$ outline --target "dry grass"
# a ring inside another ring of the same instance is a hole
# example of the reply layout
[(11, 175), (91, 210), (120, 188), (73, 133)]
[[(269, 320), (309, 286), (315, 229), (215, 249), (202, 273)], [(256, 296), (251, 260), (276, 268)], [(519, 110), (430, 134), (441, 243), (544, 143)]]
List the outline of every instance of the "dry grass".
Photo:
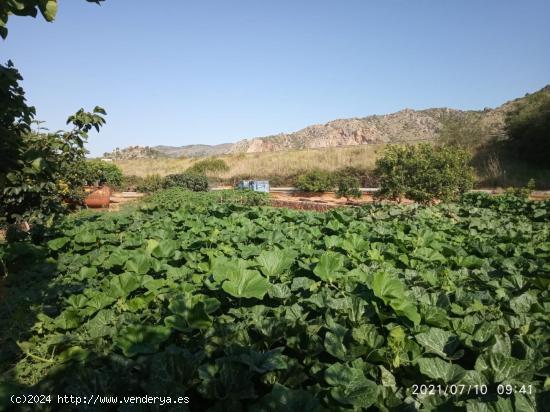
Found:
[[(270, 179), (274, 185), (284, 186), (293, 181), (295, 177), (305, 171), (316, 169), (322, 169), (332, 171), (351, 166), (364, 170), (374, 168), (375, 160), (386, 144), (370, 144), (368, 145), (273, 152), (239, 154), (220, 156), (229, 166), (229, 170), (216, 176), (208, 176), (220, 183), (234, 183), (233, 178), (248, 177), (260, 179)], [(489, 150), (479, 150), (474, 153), (474, 166), (477, 176), (477, 187), (506, 187), (511, 186), (520, 187), (525, 186), (530, 178), (534, 178), (538, 189), (550, 189), (550, 169), (544, 169), (519, 161), (513, 153), (509, 153), (496, 147)], [(116, 161), (126, 175), (146, 176), (155, 174), (164, 175), (183, 172), (200, 159), (167, 159), (141, 159)]]
[[(229, 166), (229, 171), (222, 173), (218, 177), (224, 179), (231, 179), (232, 177), (248, 175), (259, 177), (278, 176), (283, 178), (295, 175), (300, 172), (318, 168), (331, 171), (350, 166), (365, 169), (373, 168), (377, 154), (385, 146), (382, 144), (336, 148), (310, 149), (305, 150), (239, 154), (220, 156)], [(181, 173), (191, 166), (197, 159), (137, 159), (115, 161), (125, 175), (147, 176), (153, 174), (165, 175), (173, 173)]]

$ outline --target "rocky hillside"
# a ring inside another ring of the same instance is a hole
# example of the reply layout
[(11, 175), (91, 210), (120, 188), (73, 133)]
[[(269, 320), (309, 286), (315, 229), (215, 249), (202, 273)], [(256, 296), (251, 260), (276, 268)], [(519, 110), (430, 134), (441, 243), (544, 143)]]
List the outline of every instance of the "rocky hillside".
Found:
[(129, 147), (122, 149), (117, 148), (111, 152), (107, 152), (103, 154), (104, 159), (105, 158), (117, 160), (123, 160), (151, 158), (156, 158), (169, 157), (162, 152), (148, 146), (143, 147), (141, 146), (129, 146)]
[[(426, 140), (433, 140), (439, 137), (442, 130), (451, 119), (477, 119), (491, 135), (499, 134), (503, 132), (505, 114), (515, 106), (523, 97), (506, 103), (495, 109), (487, 108), (481, 111), (464, 111), (447, 108), (436, 108), (421, 110), (406, 109), (395, 113), (384, 115), (374, 115), (362, 118), (341, 119), (322, 124), (310, 126), (296, 132), (242, 140), (235, 143), (210, 146), (206, 145), (194, 145), (178, 147), (164, 146), (157, 146), (151, 149), (169, 157), (182, 157), (214, 156), (232, 153), (246, 153), (280, 151), (296, 149), (318, 148), (359, 145), (377, 143), (391, 143)], [(550, 85), (539, 91), (545, 93), (550, 93)]]
[(333, 121), (320, 125), (313, 125), (293, 133), (265, 137), (239, 141), (231, 147), (231, 152), (259, 152), (298, 149), (332, 147), (379, 143), (402, 142), (424, 140), (432, 140), (437, 138), (444, 122), (448, 117), (463, 115), (467, 113), (445, 108), (443, 109), (430, 109), (418, 111), (407, 109), (389, 115), (375, 115), (362, 118), (342, 119)]
[(234, 144), (226, 143), (227, 144), (211, 145), (204, 145), (200, 144), (196, 145), (190, 145), (178, 147), (170, 146), (161, 146), (163, 145), (152, 147), (156, 150), (170, 157), (196, 157), (215, 156), (225, 154), (229, 152)]

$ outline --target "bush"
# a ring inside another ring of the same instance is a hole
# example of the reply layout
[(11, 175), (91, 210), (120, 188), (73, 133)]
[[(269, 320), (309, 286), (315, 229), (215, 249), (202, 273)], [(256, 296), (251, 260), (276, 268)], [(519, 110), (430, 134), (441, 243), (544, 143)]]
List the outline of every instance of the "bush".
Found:
[(323, 192), (333, 190), (335, 184), (335, 180), (334, 175), (330, 172), (322, 170), (312, 170), (298, 177), (296, 181), (296, 186), (298, 190), (306, 192)]
[(358, 198), (362, 196), (362, 192), (360, 191), (360, 187), (359, 178), (352, 176), (342, 176), (337, 179), (337, 197), (344, 197), (349, 198), (351, 197)]
[(514, 187), (507, 188), (504, 195), (510, 197), (518, 197), (524, 199), (528, 199), (536, 188), (536, 184), (535, 180), (531, 178), (525, 187), (513, 188)]
[(123, 175), (121, 169), (115, 164), (96, 159), (84, 162), (84, 174), (87, 184), (91, 185), (100, 184), (106, 184), (115, 187), (121, 187), (123, 180)]
[(208, 191), (208, 180), (205, 175), (199, 174), (189, 173), (185, 172), (187, 173), (174, 174), (166, 176), (165, 188), (179, 187), (187, 189), (196, 192), (201, 192)]
[(440, 131), (439, 138), (442, 143), (451, 146), (459, 147), (471, 151), (488, 142), (491, 137), (491, 131), (489, 127), (482, 122), (482, 117), (481, 113), (464, 112), (460, 113), (450, 113), (442, 116), (442, 127)]
[(380, 197), (400, 200), (404, 197), (423, 203), (430, 203), (437, 199), (443, 201), (455, 200), (463, 193), (473, 187), (474, 179), (473, 167), (469, 166), (470, 155), (462, 149), (448, 146), (433, 146), (426, 143), (417, 145), (405, 146), (388, 146), (381, 157), (377, 159), (375, 172), (380, 180)]
[(550, 155), (550, 87), (547, 87), (537, 92), (528, 96), (515, 104), (513, 110), (508, 113), (506, 119), (506, 130), (516, 152), (522, 159), (536, 163), (540, 166), (548, 168)]
[(139, 192), (152, 193), (164, 189), (166, 183), (166, 179), (157, 174), (152, 175), (148, 175), (144, 178), (141, 178), (141, 182), (139, 176), (136, 181), (137, 183), (136, 188)]
[(197, 162), (192, 166), (186, 170), (186, 173), (195, 174), (217, 174), (228, 171), (229, 168), (225, 161), (221, 159), (211, 158), (207, 158)]
[(143, 183), (144, 179), (143, 177), (135, 175), (124, 175), (122, 181), (121, 185), (121, 190), (126, 191), (137, 191), (139, 186)]
[(361, 168), (349, 166), (337, 170), (334, 173), (336, 180), (337, 180), (343, 177), (354, 177), (359, 180), (359, 187), (374, 187), (378, 186), (378, 180), (371, 170), (365, 168)]

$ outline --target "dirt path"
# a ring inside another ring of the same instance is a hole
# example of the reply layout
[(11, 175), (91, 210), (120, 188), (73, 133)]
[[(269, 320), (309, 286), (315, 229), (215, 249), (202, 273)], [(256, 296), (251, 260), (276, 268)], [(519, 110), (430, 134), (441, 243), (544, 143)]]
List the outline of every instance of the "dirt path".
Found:
[[(346, 198), (344, 197), (338, 198), (334, 192), (315, 193), (299, 192), (291, 192), (278, 191), (269, 193), (272, 200), (272, 205), (278, 207), (288, 207), (296, 209), (309, 210), (318, 210), (322, 211), (345, 206), (359, 206), (365, 204), (372, 203), (376, 200), (371, 193), (364, 192), (360, 198)], [(401, 203), (408, 204), (413, 202), (405, 198)]]

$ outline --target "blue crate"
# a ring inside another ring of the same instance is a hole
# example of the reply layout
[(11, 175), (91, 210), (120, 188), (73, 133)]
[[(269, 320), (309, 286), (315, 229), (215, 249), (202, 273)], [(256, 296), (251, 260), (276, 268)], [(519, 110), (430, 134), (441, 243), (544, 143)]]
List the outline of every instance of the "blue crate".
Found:
[(262, 192), (269, 193), (270, 189), (269, 185), (269, 181), (247, 180), (243, 180), (238, 184), (238, 188), (252, 190), (258, 192)]

